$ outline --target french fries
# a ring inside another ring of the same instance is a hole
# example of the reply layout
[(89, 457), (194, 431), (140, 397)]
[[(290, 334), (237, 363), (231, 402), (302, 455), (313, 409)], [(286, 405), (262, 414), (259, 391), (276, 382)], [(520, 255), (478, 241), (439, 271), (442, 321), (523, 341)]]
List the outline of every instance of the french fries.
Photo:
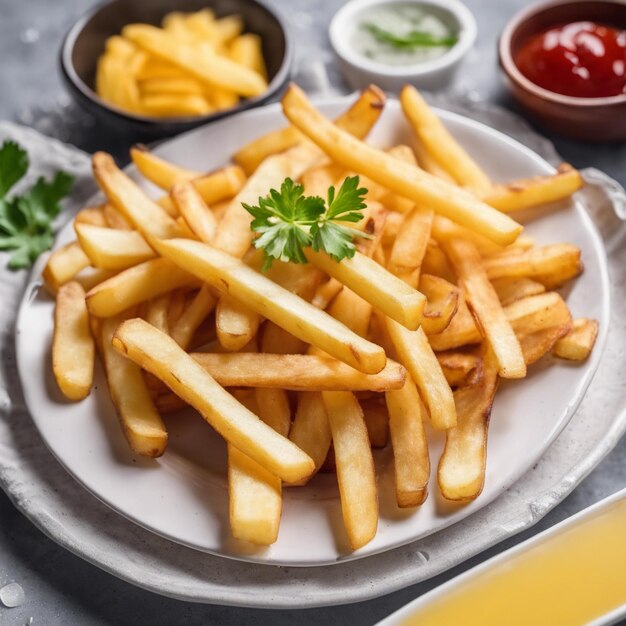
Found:
[(206, 421), (230, 443), (271, 472), (286, 481), (297, 481), (306, 477), (315, 469), (312, 460), (291, 442), (277, 433), (239, 403), (212, 379), (210, 375), (169, 337), (139, 318), (124, 321), (117, 329), (112, 341), (114, 347), (120, 352), (167, 384), (175, 393), (198, 411)]
[(307, 342), (312, 343), (329, 354), (365, 373), (373, 374), (382, 370), (386, 361), (385, 354), (382, 349), (358, 336), (326, 314), (271, 281), (236, 259), (202, 243), (179, 239), (159, 242), (156, 246), (162, 255), (170, 259), (182, 269), (186, 269), (222, 292), (227, 292), (258, 313), (273, 321), (292, 334)]
[(94, 341), (90, 330), (89, 317), (85, 303), (85, 292), (80, 284), (71, 281), (60, 286), (57, 294), (54, 318), (54, 333), (52, 349), (52, 369), (59, 388), (65, 397), (71, 400), (81, 400), (89, 394), (93, 381), (95, 353)]
[(344, 523), (352, 549), (356, 550), (370, 541), (376, 533), (378, 521), (378, 503), (374, 465), (367, 430), (364, 422), (363, 413), (354, 395), (348, 392), (328, 391), (322, 393), (331, 429)]
[(385, 153), (369, 146), (337, 128), (313, 108), (302, 91), (292, 83), (283, 97), (283, 110), (288, 119), (321, 148), (334, 160), (342, 164), (348, 169), (364, 175), (400, 195), (431, 208), (467, 227), (472, 228), (501, 245), (509, 244), (520, 234), (522, 227), (505, 215), (486, 205), (467, 192), (451, 185), (409, 164), (404, 163)]
[(373, 391), (379, 392), (401, 388), (405, 381), (406, 373), (401, 365), (390, 360), (382, 371), (376, 374), (365, 374), (327, 356), (291, 354), (234, 353), (222, 354), (198, 352), (192, 354), (193, 358), (224, 387), (278, 388), (299, 391), (322, 391), (326, 390)]
[[(303, 488), (318, 472), (336, 473), (346, 533), (352, 549), (359, 549), (374, 537), (378, 522), (378, 497), (373, 449), (388, 447), (380, 456), (393, 455), (396, 506), (406, 509), (418, 507), (428, 498), (430, 427), (445, 432), (445, 447), (438, 464), (438, 490), (444, 499), (465, 503), (478, 497), (484, 485), (489, 421), (499, 378), (521, 378), (546, 354), (579, 362), (588, 358), (599, 332), (596, 320), (573, 317), (563, 297), (553, 289), (582, 272), (581, 251), (571, 243), (536, 245), (506, 213), (566, 198), (583, 184), (579, 172), (564, 167), (556, 174), (494, 185), (411, 86), (402, 91), (402, 107), (420, 142), (373, 148), (362, 141), (381, 114), (386, 96), (372, 85), (333, 123), (321, 116), (295, 86), (287, 91), (282, 106), (291, 126), (259, 137), (235, 154), (236, 163), (208, 173), (171, 163), (137, 145), (130, 152), (142, 176), (168, 193), (155, 201), (103, 152), (93, 156), (94, 173), (108, 200), (104, 204), (80, 210), (73, 221), (78, 240), (52, 253), (44, 270), (45, 287), (56, 296), (53, 372), (66, 398), (83, 399), (92, 385), (95, 348), (103, 358), (109, 391), (131, 452), (152, 458), (166, 453), (168, 434), (160, 415), (192, 407), (227, 441), (230, 529), (236, 539), (267, 547), (279, 538), (283, 484)], [(110, 38), (97, 80), (113, 100), (137, 112), (214, 109), (236, 105), (249, 72), (264, 81), (259, 37), (242, 32), (243, 22), (235, 16), (217, 19), (209, 9), (191, 14), (171, 13), (161, 29), (130, 24), (126, 37)], [(288, 178), (303, 185), (305, 195), (291, 200), (281, 189), (253, 219), (242, 203), (254, 205)], [(358, 193), (347, 186), (333, 199), (327, 188), (340, 185), (355, 172), (361, 174)], [(310, 239), (326, 218), (335, 223), (315, 235), (334, 245), (313, 250)], [(326, 215), (309, 222), (306, 213), (325, 210), (312, 196), (330, 197)], [(357, 230), (366, 236), (354, 239), (355, 256), (337, 261), (323, 250), (337, 249), (337, 259), (352, 253), (349, 242)], [(359, 197), (349, 229), (336, 228)], [(278, 259), (261, 271), (271, 243)], [(303, 243), (293, 255), (287, 248), (300, 238)], [(224, 80), (224, 72), (236, 63), (239, 70)], [(160, 56), (149, 51), (159, 42), (165, 46)], [(187, 66), (202, 59), (194, 73)]]

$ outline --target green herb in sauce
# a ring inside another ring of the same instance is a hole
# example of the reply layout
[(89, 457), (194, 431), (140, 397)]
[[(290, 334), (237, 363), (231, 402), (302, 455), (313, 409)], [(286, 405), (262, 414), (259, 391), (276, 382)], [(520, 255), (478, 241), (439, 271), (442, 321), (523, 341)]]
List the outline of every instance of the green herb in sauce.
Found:
[(369, 10), (362, 15), (358, 25), (353, 34), (351, 44), (357, 52), (377, 62), (396, 66), (417, 64), (437, 58), (446, 53), (458, 40), (457, 33), (446, 20), (447, 13), (434, 7), (399, 2), (395, 4), (382, 5)]

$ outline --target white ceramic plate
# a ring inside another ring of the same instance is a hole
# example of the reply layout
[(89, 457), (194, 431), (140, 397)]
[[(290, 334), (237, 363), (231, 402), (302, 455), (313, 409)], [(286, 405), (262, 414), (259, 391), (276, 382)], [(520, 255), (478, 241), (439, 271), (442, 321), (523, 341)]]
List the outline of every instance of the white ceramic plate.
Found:
[[(91, 397), (78, 404), (64, 402), (55, 387), (49, 366), (53, 303), (51, 298), (32, 284), (21, 307), (17, 328), (18, 365), (28, 408), (44, 440), (63, 466), (94, 495), (123, 515), (155, 533), (188, 546), (227, 557), (271, 564), (314, 566), (362, 557), (406, 544), (455, 523), (488, 504), (532, 466), (571, 418), (597, 366), (608, 325), (609, 302), (606, 263), (600, 239), (582, 207), (573, 203), (530, 224), (527, 232), (540, 242), (569, 241), (581, 247), (587, 270), (566, 296), (574, 314), (599, 318), (602, 331), (596, 351), (586, 364), (574, 366), (561, 362), (536, 364), (525, 381), (503, 384), (496, 400), (491, 422), (485, 490), (475, 502), (460, 507), (441, 500), (434, 480), (428, 501), (417, 511), (401, 511), (394, 505), (392, 467), (388, 450), (377, 455), (382, 514), (376, 539), (354, 554), (347, 550), (337, 491), (331, 476), (319, 476), (305, 489), (286, 489), (279, 541), (263, 551), (234, 541), (229, 536), (224, 446), (217, 435), (193, 414), (168, 417), (170, 447), (161, 459), (154, 461), (132, 456), (123, 439), (100, 371)], [(159, 147), (157, 154), (194, 169), (210, 169), (221, 165), (236, 148), (261, 133), (284, 124), (279, 107), (274, 105), (190, 132)], [(450, 113), (440, 112), (446, 124), (496, 181), (549, 172), (553, 170), (545, 161), (516, 142), (480, 124)], [(370, 139), (372, 143), (383, 146), (412, 141), (396, 102), (391, 100)], [(324, 113), (333, 116), (348, 105), (348, 98), (332, 98), (319, 103)], [(435, 468), (441, 448), (441, 438), (432, 438), (432, 463)], [(74, 237), (69, 224), (59, 236), (59, 245)]]

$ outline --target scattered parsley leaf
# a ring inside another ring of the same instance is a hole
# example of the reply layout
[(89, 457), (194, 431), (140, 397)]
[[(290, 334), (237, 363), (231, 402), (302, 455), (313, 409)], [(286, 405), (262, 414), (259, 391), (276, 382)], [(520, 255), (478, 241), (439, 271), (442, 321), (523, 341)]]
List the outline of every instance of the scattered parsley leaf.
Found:
[(450, 47), (457, 43), (458, 37), (452, 35), (445, 37), (437, 37), (429, 33), (422, 31), (412, 31), (405, 35), (398, 35), (381, 28), (374, 24), (369, 23), (362, 26), (373, 35), (379, 42), (388, 44), (396, 48), (403, 49), (407, 49), (419, 47), (440, 47), (438, 46)]
[(7, 267), (14, 270), (30, 267), (41, 253), (51, 247), (53, 240), (52, 222), (60, 211), (60, 202), (70, 191), (73, 181), (73, 177), (63, 172), (58, 172), (50, 182), (40, 177), (32, 187), (23, 194), (7, 199), (6, 194), (25, 174), (28, 168), (28, 157), (26, 152), (14, 142), (5, 141), (0, 150), (0, 250), (14, 250)]
[(317, 251), (324, 251), (337, 261), (354, 256), (356, 249), (353, 242), (354, 237), (369, 237), (356, 229), (345, 226), (339, 222), (355, 223), (363, 218), (362, 210), (366, 206), (363, 199), (368, 189), (359, 188), (359, 177), (347, 177), (336, 194), (334, 186), (329, 188), (326, 204), (319, 196), (304, 196), (304, 187), (288, 178), (281, 185), (280, 192), (272, 188), (266, 198), (260, 197), (257, 206), (241, 204), (253, 217), (250, 228), (259, 235), (253, 242), (255, 247), (264, 251), (263, 271), (267, 271), (275, 258), (286, 262), (307, 263), (304, 248), (311, 247)]

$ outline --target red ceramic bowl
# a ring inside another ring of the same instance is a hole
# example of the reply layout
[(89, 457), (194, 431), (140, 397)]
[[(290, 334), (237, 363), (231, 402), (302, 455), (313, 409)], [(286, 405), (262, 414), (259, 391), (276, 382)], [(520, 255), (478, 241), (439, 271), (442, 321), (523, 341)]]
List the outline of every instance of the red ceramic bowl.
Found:
[(534, 5), (517, 14), (508, 24), (501, 35), (499, 43), (499, 57), (501, 66), (507, 77), (509, 86), (515, 98), (528, 113), (547, 129), (572, 138), (595, 142), (626, 141), (626, 95), (597, 98), (578, 98), (555, 93), (538, 86), (524, 76), (516, 66), (514, 59), (521, 45), (531, 36), (558, 24), (588, 20), (607, 24), (620, 29), (626, 29), (626, 0), (557, 0), (549, 3)]

